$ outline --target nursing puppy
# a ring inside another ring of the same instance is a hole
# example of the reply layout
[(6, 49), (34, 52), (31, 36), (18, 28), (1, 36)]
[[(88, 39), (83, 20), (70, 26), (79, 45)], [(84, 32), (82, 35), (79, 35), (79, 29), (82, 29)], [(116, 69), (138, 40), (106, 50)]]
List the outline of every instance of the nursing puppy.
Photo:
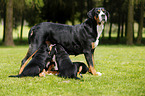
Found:
[(77, 66), (75, 66), (72, 62), (69, 57), (69, 55), (61, 45), (57, 44), (55, 47), (56, 54), (55, 52), (56, 57), (56, 61), (58, 65), (59, 76), (58, 74), (58, 76), (66, 78), (70, 78), (81, 79), (77, 77)]
[[(73, 62), (74, 65), (77, 66), (77, 75), (81, 75), (79, 76), (83, 77), (82, 74), (84, 74), (89, 71), (89, 68), (86, 66), (87, 65), (82, 62)], [(54, 66), (56, 65), (55, 62), (50, 62), (50, 65), (49, 63), (48, 68), (44, 69), (47, 70), (47, 73), (51, 73), (57, 75), (55, 74), (60, 72), (57, 70), (55, 70)], [(61, 67), (62, 67), (62, 66), (61, 65)]]
[(47, 58), (49, 57), (49, 49), (48, 48), (50, 47), (47, 47), (47, 44), (43, 44), (39, 49), (32, 59), (25, 67), (21, 74), (17, 75), (12, 75), (8, 77), (19, 77), (32, 76), (32, 77), (37, 76), (41, 76), (44, 75), (40, 72), (44, 71), (45, 66), (48, 60)]
[(74, 65), (77, 66), (77, 74), (82, 75), (80, 74), (84, 74), (89, 71), (89, 68), (86, 66), (87, 65), (82, 62), (73, 62)]

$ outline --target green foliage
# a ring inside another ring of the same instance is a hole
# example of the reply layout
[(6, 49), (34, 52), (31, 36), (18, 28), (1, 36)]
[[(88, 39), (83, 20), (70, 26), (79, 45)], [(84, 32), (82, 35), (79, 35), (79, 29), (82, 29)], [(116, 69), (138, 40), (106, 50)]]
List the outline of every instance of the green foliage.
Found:
[(37, 7), (43, 7), (44, 5), (43, 0), (25, 0), (26, 4), (30, 6), (34, 3), (35, 4), (39, 6)]
[[(145, 85), (144, 87), (145, 82), (144, 77), (145, 71), (145, 58), (144, 60), (145, 55), (144, 46), (125, 46), (119, 45), (115, 46), (111, 46), (105, 45), (107, 46), (99, 46), (96, 48), (94, 56), (95, 56), (95, 68), (98, 72), (105, 73), (101, 76), (95, 76), (91, 75), (88, 73), (82, 76), (84, 77), (84, 78), (80, 80), (68, 79), (64, 79), (53, 75), (44, 77), (37, 77), (31, 78), (33, 77), (19, 78), (10, 78), (7, 76), (11, 75), (18, 74), (20, 66), (20, 63), (22, 59), (26, 53), (28, 48), (28, 46), (4, 47), (0, 47), (0, 62), (1, 60), (0, 67), (0, 96), (9, 96), (7, 95), (14, 96), (47, 96), (45, 95), (52, 96), (56, 96), (60, 95), (65, 96), (103, 96), (101, 95), (108, 96), (108, 95), (115, 96), (144, 96), (145, 94)], [(84, 56), (82, 55), (76, 56), (78, 57), (70, 56), (73, 62), (74, 61), (81, 61), (85, 62)]]

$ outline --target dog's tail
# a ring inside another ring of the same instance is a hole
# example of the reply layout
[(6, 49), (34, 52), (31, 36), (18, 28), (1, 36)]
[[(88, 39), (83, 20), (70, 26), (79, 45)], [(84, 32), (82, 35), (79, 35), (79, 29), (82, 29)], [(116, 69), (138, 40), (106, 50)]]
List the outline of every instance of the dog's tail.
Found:
[(8, 77), (22, 77), (22, 75), (20, 74), (18, 75), (11, 75)]

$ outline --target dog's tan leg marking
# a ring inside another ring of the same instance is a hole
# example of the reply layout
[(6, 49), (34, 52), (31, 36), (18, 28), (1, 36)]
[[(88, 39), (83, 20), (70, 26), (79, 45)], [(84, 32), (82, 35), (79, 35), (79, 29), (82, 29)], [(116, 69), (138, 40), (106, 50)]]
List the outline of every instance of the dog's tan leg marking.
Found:
[(93, 54), (92, 56), (93, 66), (90, 65), (89, 68), (89, 73), (90, 71), (93, 75), (97, 75), (96, 72), (94, 64)]
[(40, 49), (37, 49), (26, 61), (21, 67), (19, 73), (20, 74), (21, 74), (25, 67), (27, 63), (32, 57), (34, 54), (35, 56), (35, 53)]
[(79, 67), (79, 72), (77, 72), (77, 74), (81, 74), (80, 73), (82, 70), (82, 66)]
[(60, 73), (57, 71), (47, 71), (47, 74), (53, 73), (51, 74), (55, 75)]
[(39, 72), (39, 77), (45, 77), (46, 72), (44, 68), (43, 70), (40, 74)]

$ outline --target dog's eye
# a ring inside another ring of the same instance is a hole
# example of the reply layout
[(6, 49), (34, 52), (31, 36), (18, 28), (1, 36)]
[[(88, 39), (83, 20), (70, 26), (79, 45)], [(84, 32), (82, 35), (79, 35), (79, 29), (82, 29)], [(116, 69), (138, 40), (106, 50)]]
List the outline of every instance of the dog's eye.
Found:
[(97, 13), (100, 13), (100, 10), (97, 10)]
[(104, 14), (106, 12), (103, 8), (102, 10)]

